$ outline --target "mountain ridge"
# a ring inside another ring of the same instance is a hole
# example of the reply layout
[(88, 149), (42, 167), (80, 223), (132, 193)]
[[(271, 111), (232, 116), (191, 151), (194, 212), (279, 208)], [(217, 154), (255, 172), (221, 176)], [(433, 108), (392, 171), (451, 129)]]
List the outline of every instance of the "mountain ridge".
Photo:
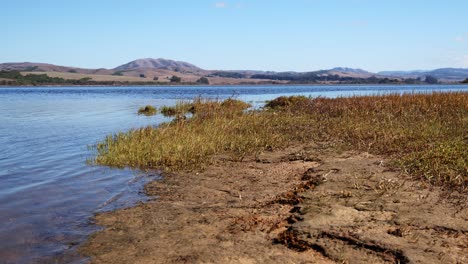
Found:
[(180, 75), (187, 74), (193, 76), (192, 79), (204, 76), (214, 76), (222, 78), (249, 78), (253, 76), (266, 75), (272, 76), (281, 75), (286, 75), (316, 74), (322, 76), (333, 75), (337, 75), (341, 77), (368, 78), (374, 76), (382, 78), (424, 78), (429, 75), (444, 81), (461, 81), (468, 78), (468, 68), (442, 68), (431, 70), (397, 71), (382, 71), (375, 73), (358, 68), (340, 67), (335, 67), (327, 70), (323, 70), (303, 72), (292, 71), (284, 72), (269, 71), (247, 70), (206, 70), (188, 62), (159, 58), (155, 59), (151, 58), (144, 58), (131, 61), (111, 69), (89, 69), (67, 66), (63, 66), (45, 63), (23, 62), (0, 63), (0, 71), (11, 71), (13, 70), (25, 72), (54, 72), (86, 74), (113, 75), (122, 75), (135, 77), (148, 76), (152, 78), (166, 77), (172, 75)]
[(126, 71), (140, 69), (160, 69), (178, 71), (201, 71), (202, 69), (190, 63), (182, 61), (178, 61), (161, 58), (154, 59), (152, 58), (145, 58), (141, 59), (137, 59), (112, 69), (118, 71)]

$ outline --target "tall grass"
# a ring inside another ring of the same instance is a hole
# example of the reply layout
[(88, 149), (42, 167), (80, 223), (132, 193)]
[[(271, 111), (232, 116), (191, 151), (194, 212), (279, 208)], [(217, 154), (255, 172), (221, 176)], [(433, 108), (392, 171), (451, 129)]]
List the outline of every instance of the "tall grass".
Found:
[(465, 190), (468, 182), (468, 93), (452, 93), (414, 94), (355, 97), (330, 99), (324, 98), (282, 97), (269, 102), (266, 110), (245, 112), (247, 106), (236, 100), (225, 102), (196, 99), (192, 105), (193, 116), (188, 119), (182, 119), (156, 127), (147, 127), (109, 136), (96, 146), (97, 154), (95, 161), (98, 164), (121, 167), (128, 166), (144, 169), (186, 170), (201, 169), (212, 162), (216, 155), (229, 155), (234, 159), (241, 159), (246, 156), (256, 154), (268, 149), (284, 148), (292, 144), (314, 141), (331, 141), (345, 148), (359, 150), (388, 156), (399, 166), (414, 176), (432, 183), (458, 187)]

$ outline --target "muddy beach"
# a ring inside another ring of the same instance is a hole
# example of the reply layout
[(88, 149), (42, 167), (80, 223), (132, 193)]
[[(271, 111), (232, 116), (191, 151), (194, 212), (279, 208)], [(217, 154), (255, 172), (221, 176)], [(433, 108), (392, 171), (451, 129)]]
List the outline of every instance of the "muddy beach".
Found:
[(419, 181), (414, 181), (404, 173), (389, 166), (385, 158), (360, 152), (340, 152), (324, 143), (298, 146), (280, 151), (268, 152), (240, 161), (232, 161), (225, 157), (217, 157), (217, 162), (202, 172), (167, 174), (163, 180), (149, 183), (145, 188), (147, 194), (156, 198), (152, 201), (130, 208), (96, 215), (96, 223), (105, 229), (95, 234), (79, 249), (83, 255), (90, 256), (90, 263), (466, 263), (468, 254), (468, 214), (466, 193), (446, 192), (438, 187), (430, 187)]

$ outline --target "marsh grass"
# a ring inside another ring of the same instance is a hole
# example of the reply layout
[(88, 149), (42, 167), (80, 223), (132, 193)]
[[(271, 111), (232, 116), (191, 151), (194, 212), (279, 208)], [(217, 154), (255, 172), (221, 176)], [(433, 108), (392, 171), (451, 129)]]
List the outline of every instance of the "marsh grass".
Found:
[(144, 115), (149, 116), (156, 115), (157, 113), (157, 109), (154, 107), (150, 105), (147, 105), (144, 107), (139, 108), (138, 113), (140, 115)]
[(265, 104), (265, 108), (270, 109), (277, 109), (275, 110), (284, 109), (293, 106), (299, 106), (302, 104), (308, 104), (310, 98), (303, 96), (281, 96), (273, 100), (269, 101)]
[(316, 141), (329, 141), (347, 149), (353, 149), (388, 156), (399, 166), (415, 177), (437, 184), (465, 189), (468, 182), (468, 134), (468, 93), (452, 93), (414, 94), (355, 97), (330, 99), (326, 98), (281, 98), (262, 111), (244, 111), (248, 107), (238, 102), (225, 102), (197, 99), (190, 103), (193, 115), (188, 119), (179, 119), (173, 122), (154, 127), (141, 128), (109, 136), (96, 147), (97, 155), (94, 163), (120, 167), (128, 166), (143, 169), (187, 170), (202, 169), (213, 162), (215, 155), (230, 155), (233, 159), (240, 160), (249, 155), (254, 155), (266, 150), (284, 148), (290, 145)]
[(196, 113), (198, 118), (202, 117), (210, 116), (214, 114), (219, 115), (239, 114), (248, 109), (251, 105), (242, 101), (236, 99), (230, 98), (223, 101), (206, 99), (200, 98), (196, 98), (191, 102), (185, 101), (181, 101), (177, 102), (175, 106), (162, 106), (160, 109), (161, 114), (167, 117), (171, 117), (192, 114), (192, 115)]
[(185, 115), (193, 112), (193, 105), (191, 102), (185, 101), (178, 101), (175, 106), (162, 106), (160, 109), (160, 113), (165, 116), (168, 117), (173, 117), (179, 115)]

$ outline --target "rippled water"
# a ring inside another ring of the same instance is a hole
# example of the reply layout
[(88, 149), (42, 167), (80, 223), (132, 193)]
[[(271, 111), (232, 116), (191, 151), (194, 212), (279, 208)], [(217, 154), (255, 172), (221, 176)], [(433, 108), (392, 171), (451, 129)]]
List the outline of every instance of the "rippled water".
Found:
[(141, 193), (143, 184), (156, 177), (128, 169), (122, 170), (88, 166), (85, 161), (93, 154), (87, 147), (95, 143), (109, 133), (147, 125), (155, 125), (168, 120), (158, 115), (154, 117), (136, 116), (138, 107), (148, 104), (157, 106), (174, 104), (178, 99), (189, 99), (199, 96), (215, 98), (225, 98), (233, 96), (260, 105), (265, 101), (281, 95), (298, 94), (329, 97), (374, 94), (393, 92), (415, 92), (468, 90), (467, 86), (448, 86), (246, 86), (174, 87), (62, 87), (40, 88), (0, 88), (0, 224), (0, 263), (57, 263), (86, 262), (75, 251), (77, 244), (83, 242), (90, 233), (99, 229), (90, 222), (94, 213), (132, 205), (146, 199)]

